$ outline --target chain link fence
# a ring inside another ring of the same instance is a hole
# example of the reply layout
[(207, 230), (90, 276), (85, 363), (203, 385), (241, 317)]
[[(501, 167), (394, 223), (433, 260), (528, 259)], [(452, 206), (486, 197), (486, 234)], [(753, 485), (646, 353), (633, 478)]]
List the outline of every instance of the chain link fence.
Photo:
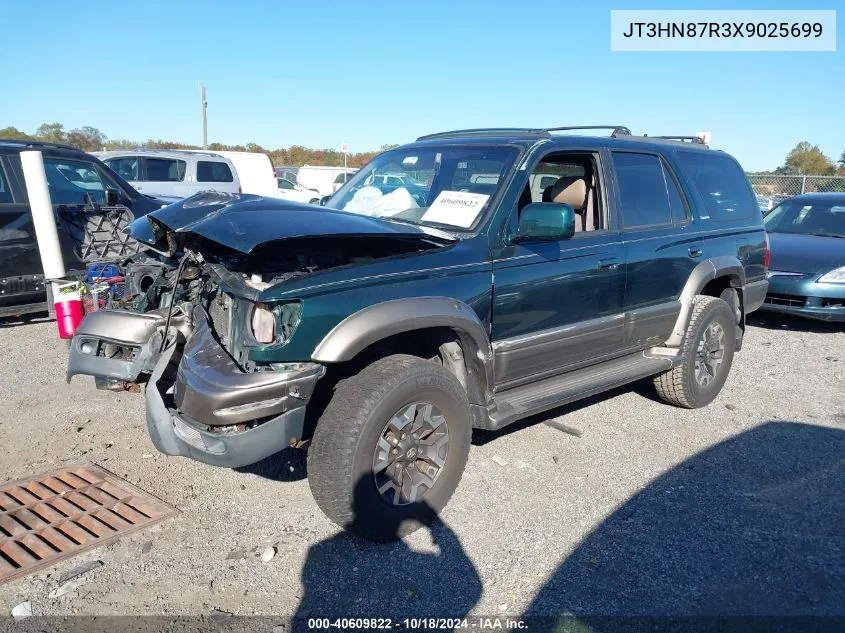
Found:
[(845, 176), (813, 176), (760, 174), (748, 173), (748, 177), (757, 196), (758, 202), (763, 210), (770, 209), (785, 199), (803, 193), (826, 192), (845, 192)]

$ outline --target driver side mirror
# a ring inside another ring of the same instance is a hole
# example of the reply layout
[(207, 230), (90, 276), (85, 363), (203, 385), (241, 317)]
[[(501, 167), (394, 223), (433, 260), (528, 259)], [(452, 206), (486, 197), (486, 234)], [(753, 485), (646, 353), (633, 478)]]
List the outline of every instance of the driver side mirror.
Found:
[(331, 197), (332, 196), (328, 195), (321, 198), (320, 197), (319, 203), (318, 201), (319, 206), (325, 206), (328, 201)]
[(570, 239), (575, 233), (575, 215), (573, 207), (567, 204), (540, 202), (526, 205), (520, 215), (517, 231), (513, 238), (512, 242), (555, 241)]
[(117, 206), (120, 202), (121, 198), (120, 194), (117, 190), (110, 188), (106, 188), (104, 192), (104, 206)]

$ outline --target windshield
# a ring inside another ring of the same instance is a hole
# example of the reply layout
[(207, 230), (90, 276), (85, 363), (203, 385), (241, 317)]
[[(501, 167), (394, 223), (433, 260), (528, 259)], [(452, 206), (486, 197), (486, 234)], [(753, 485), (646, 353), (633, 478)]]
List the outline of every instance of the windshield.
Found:
[(491, 199), (495, 196), (517, 157), (518, 149), (511, 147), (464, 147), (444, 146), (413, 149), (397, 149), (379, 155), (353, 175), (350, 179), (327, 203), (327, 207), (358, 214), (458, 230), (471, 228), (482, 215)]
[(771, 210), (764, 218), (767, 231), (775, 233), (793, 233), (818, 235), (845, 236), (845, 200), (836, 202), (832, 201), (803, 201), (789, 200)]

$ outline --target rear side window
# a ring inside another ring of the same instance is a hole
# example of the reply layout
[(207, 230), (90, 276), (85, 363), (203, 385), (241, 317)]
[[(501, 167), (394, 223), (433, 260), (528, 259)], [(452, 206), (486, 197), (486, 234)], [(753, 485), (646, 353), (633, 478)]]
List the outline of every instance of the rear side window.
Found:
[(226, 163), (213, 161), (197, 161), (197, 182), (233, 182), (233, 175), (229, 167)]
[(736, 162), (727, 156), (716, 153), (682, 151), (677, 153), (677, 159), (704, 201), (705, 209), (700, 212), (699, 219), (727, 220), (747, 218), (759, 212), (759, 207), (746, 176)]
[(185, 161), (173, 159), (147, 158), (145, 160), (146, 173), (144, 181), (153, 182), (178, 182), (184, 180), (186, 165)]
[(130, 181), (139, 181), (139, 169), (140, 159), (137, 157), (125, 157), (123, 158), (117, 158), (104, 161), (110, 168), (125, 180)]
[(619, 152), (613, 152), (613, 159), (619, 187), (619, 192), (624, 228), (630, 228), (669, 224), (671, 220), (671, 213), (665, 177), (660, 159), (653, 155)]
[(4, 171), (1, 163), (0, 165), (0, 204), (4, 204), (13, 203), (13, 200), (9, 184)]

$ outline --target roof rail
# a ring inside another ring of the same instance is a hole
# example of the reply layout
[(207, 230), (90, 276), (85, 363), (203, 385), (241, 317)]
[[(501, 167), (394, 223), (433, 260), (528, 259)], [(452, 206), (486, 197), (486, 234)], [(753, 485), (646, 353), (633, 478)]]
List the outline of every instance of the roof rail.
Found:
[(463, 129), (429, 134), (419, 137), (417, 141), (456, 136), (510, 136), (518, 134), (541, 136), (547, 138), (551, 136), (547, 130), (532, 128), (474, 128), (472, 129)]
[(218, 157), (221, 155), (216, 151), (212, 150), (177, 148), (150, 148), (141, 146), (143, 147), (127, 148), (122, 148), (107, 150), (110, 153), (142, 152), (143, 153), (162, 153), (166, 152), (175, 153), (186, 153), (206, 155)]
[(625, 126), (615, 125), (599, 125), (591, 126), (570, 126), (546, 128), (547, 132), (569, 131), (592, 130), (612, 130), (611, 137), (624, 136), (632, 136), (629, 128)]
[(69, 145), (45, 141), (30, 139), (10, 139), (0, 138), (0, 143), (20, 144), (26, 147), (31, 147), (35, 148), (39, 147), (48, 148), (66, 149), (78, 152), (83, 152), (83, 150)]
[(665, 140), (679, 141), (684, 142), (688, 142), (693, 144), (697, 144), (706, 145), (703, 139), (699, 136), (667, 136), (663, 135), (659, 136), (649, 136), (645, 134), (642, 136), (649, 138)]

